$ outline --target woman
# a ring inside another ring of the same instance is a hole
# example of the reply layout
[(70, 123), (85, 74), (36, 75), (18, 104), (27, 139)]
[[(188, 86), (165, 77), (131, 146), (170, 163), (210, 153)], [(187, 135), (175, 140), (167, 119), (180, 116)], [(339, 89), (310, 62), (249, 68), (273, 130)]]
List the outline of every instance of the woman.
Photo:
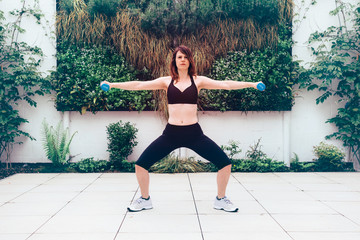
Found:
[(258, 83), (231, 81), (218, 81), (202, 76), (197, 76), (194, 61), (191, 51), (185, 46), (178, 46), (173, 53), (170, 68), (171, 76), (161, 77), (151, 81), (135, 81), (115, 83), (103, 82), (108, 84), (112, 88), (117, 88), (127, 90), (167, 90), (168, 108), (169, 117), (168, 123), (162, 135), (158, 138), (146, 148), (136, 163), (135, 167), (136, 175), (141, 191), (141, 197), (133, 202), (128, 208), (129, 211), (139, 211), (152, 208), (152, 203), (149, 194), (149, 175), (148, 170), (154, 163), (160, 160), (175, 149), (181, 147), (186, 147), (192, 149), (201, 156), (215, 164), (219, 170), (217, 174), (217, 185), (218, 189), (213, 208), (226, 211), (235, 212), (238, 210), (225, 195), (226, 189), (231, 172), (231, 162), (227, 156), (217, 144), (204, 135), (198, 123), (197, 110), (197, 104), (198, 94), (201, 89), (225, 89), (227, 90), (249, 88), (256, 88)]

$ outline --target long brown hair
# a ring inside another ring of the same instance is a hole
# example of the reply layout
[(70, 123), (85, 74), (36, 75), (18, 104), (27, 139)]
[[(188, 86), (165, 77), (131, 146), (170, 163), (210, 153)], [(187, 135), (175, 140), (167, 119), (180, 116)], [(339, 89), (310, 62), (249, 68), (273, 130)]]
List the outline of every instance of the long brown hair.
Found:
[(173, 80), (177, 82), (179, 77), (178, 70), (176, 64), (176, 55), (179, 51), (187, 56), (187, 57), (189, 61), (190, 65), (189, 64), (188, 74), (192, 77), (196, 75), (196, 68), (191, 50), (187, 47), (183, 45), (180, 45), (175, 49), (173, 53), (172, 58), (170, 65), (170, 74)]

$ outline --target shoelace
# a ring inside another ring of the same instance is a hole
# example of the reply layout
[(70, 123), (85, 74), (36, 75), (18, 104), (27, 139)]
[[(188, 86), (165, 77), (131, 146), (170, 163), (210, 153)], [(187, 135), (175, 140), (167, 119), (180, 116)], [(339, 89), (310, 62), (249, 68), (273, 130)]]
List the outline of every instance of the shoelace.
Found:
[(228, 204), (232, 205), (232, 202), (228, 199), (226, 197), (223, 199), (226, 204)]
[(139, 204), (140, 204), (144, 201), (146, 201), (144, 199), (140, 198), (135, 201)]

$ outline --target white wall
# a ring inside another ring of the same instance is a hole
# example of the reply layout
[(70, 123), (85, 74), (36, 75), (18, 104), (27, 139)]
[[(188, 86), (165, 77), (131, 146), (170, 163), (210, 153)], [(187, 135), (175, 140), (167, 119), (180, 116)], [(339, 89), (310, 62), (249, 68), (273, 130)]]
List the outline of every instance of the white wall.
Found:
[[(218, 144), (223, 145), (227, 144), (229, 140), (239, 141), (243, 151), (239, 157), (244, 156), (250, 145), (253, 145), (260, 137), (263, 151), (270, 157), (288, 163), (294, 152), (298, 155), (301, 161), (309, 161), (314, 158), (312, 150), (313, 146), (324, 140), (325, 136), (336, 130), (333, 125), (325, 124), (326, 120), (336, 115), (337, 104), (335, 99), (331, 99), (324, 104), (316, 105), (315, 100), (319, 93), (296, 89), (298, 94), (292, 112), (250, 112), (246, 114), (241, 112), (199, 112), (199, 120), (204, 132)], [(77, 131), (71, 146), (71, 155), (76, 155), (75, 160), (90, 157), (97, 159), (108, 159), (106, 128), (109, 124), (120, 120), (124, 122), (129, 121), (135, 124), (138, 129), (137, 139), (138, 143), (129, 159), (135, 161), (147, 145), (161, 134), (166, 123), (157, 113), (151, 112), (100, 112), (95, 115), (88, 113), (81, 115), (76, 112), (61, 113), (56, 111), (52, 100), (53, 96), (36, 97), (38, 108), (32, 108), (25, 104), (20, 105), (19, 109), (23, 117), (30, 121), (22, 126), (23, 130), (28, 132), (38, 140), (34, 141), (24, 138), (24, 144), (15, 146), (11, 158), (11, 162), (48, 162), (43, 151), (41, 139), (41, 123), (45, 118), (52, 126), (62, 119), (69, 127), (71, 133)], [(301, 22), (293, 36), (296, 43), (293, 48), (293, 53), (299, 59), (306, 61), (311, 60), (311, 54), (305, 42), (310, 34), (316, 30), (324, 30), (328, 26), (337, 24), (337, 18), (329, 16), (328, 12), (335, 7), (334, 1), (324, 0), (318, 0), (318, 4), (311, 7), (307, 14), (307, 18)], [(46, 54), (42, 68), (44, 72), (55, 67), (56, 63), (55, 54), (55, 40), (43, 34), (54, 30), (55, 12), (55, 0), (40, 0), (40, 5), (47, 21), (45, 29), (41, 25), (31, 24), (30, 20), (25, 22), (22, 26), (29, 30), (22, 38), (30, 44), (40, 46)], [(0, 9), (6, 12), (20, 7), (20, 0), (1, 0)], [(181, 149), (181, 155), (191, 156), (195, 154), (189, 150)], [(341, 147), (341, 142), (335, 141), (329, 141)], [(5, 13), (6, 19), (10, 16)], [(306, 5), (311, 1), (307, 0)]]

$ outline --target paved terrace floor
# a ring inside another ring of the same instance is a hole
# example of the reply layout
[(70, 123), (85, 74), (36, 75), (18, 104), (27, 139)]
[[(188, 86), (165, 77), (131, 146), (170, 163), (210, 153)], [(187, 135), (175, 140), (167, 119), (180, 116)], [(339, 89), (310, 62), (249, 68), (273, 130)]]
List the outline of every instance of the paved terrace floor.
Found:
[(151, 174), (151, 193), (154, 209), (136, 213), (127, 212), (126, 208), (131, 201), (140, 195), (135, 175), (131, 173), (97, 173), (95, 174), (17, 174), (0, 181), (0, 240), (24, 239), (37, 240), (71, 240), (135, 240), (139, 239), (174, 240), (218, 240), (223, 239), (260, 240), (356, 240), (360, 240), (360, 173), (232, 173), (228, 189), (228, 196), (239, 208), (239, 212), (231, 214), (211, 208), (216, 194), (216, 173), (178, 174)]

